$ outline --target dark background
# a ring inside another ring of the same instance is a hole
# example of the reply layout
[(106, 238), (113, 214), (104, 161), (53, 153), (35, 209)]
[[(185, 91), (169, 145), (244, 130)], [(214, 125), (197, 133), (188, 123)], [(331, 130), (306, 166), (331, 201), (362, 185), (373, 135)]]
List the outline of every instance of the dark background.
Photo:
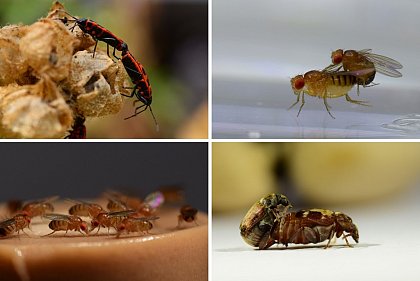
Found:
[(108, 189), (113, 189), (143, 197), (163, 185), (180, 184), (185, 191), (186, 202), (206, 212), (208, 204), (208, 143), (100, 143), (0, 143), (0, 175), (1, 179), (0, 196), (1, 201), (12, 199), (32, 200), (57, 195), (66, 198), (95, 198)]

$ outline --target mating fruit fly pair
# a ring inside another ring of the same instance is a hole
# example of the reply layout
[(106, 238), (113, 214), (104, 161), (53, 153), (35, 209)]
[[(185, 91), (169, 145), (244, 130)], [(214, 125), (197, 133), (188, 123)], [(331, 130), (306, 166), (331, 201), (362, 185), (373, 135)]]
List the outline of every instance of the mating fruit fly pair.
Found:
[(392, 77), (400, 77), (403, 75), (397, 70), (403, 68), (400, 63), (390, 58), (380, 55), (372, 53), (370, 48), (358, 51), (339, 49), (331, 53), (332, 63), (321, 71), (315, 70), (307, 72), (303, 75), (298, 75), (291, 79), (291, 85), (295, 95), (297, 95), (297, 101), (289, 107), (289, 109), (296, 105), (302, 96), (302, 101), (297, 115), (298, 117), (305, 102), (304, 95), (305, 94), (323, 99), (327, 111), (332, 118), (334, 118), (330, 111), (330, 107), (327, 102), (327, 98), (336, 98), (344, 96), (348, 102), (360, 105), (368, 106), (367, 102), (351, 99), (348, 93), (354, 85), (357, 85), (357, 92), (359, 96), (359, 86), (367, 87), (377, 85), (373, 83), (376, 72)]
[[(124, 119), (126, 120), (136, 116), (148, 109), (149, 109), (155, 122), (156, 128), (158, 131), (158, 124), (151, 107), (152, 99), (152, 89), (148, 77), (144, 68), (141, 63), (137, 61), (128, 49), (128, 45), (123, 40), (119, 38), (106, 28), (91, 20), (84, 18), (77, 18), (62, 10), (57, 11), (60, 12), (71, 17), (70, 21), (74, 21), (74, 25), (70, 29), (72, 32), (77, 25), (84, 33), (91, 35), (96, 42), (93, 53), (94, 57), (98, 41), (106, 42), (107, 46), (107, 53), (109, 57), (109, 46), (113, 47), (113, 56), (118, 59), (121, 59), (122, 63), (134, 86), (130, 88), (134, 91), (129, 95), (122, 95), (129, 97), (135, 96), (138, 99), (133, 103), (140, 101), (143, 105), (136, 107), (134, 114)], [(65, 17), (60, 19), (65, 25), (70, 20)], [(121, 58), (120, 58), (115, 55), (116, 50), (121, 52)]]

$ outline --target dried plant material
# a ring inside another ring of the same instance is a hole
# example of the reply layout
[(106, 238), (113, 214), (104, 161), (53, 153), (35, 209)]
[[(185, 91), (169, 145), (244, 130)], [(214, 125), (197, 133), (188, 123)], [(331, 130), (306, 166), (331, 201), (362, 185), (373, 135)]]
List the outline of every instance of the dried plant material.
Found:
[(127, 75), (121, 62), (114, 62), (105, 52), (97, 50), (94, 57), (92, 51), (95, 41), (91, 36), (83, 33), (78, 27), (73, 30), (61, 20), (67, 16), (61, 3), (55, 1), (48, 16), (29, 26), (14, 25), (6, 26), (0, 29), (0, 136), (10, 138), (56, 138), (66, 136), (74, 121), (75, 116), (82, 118), (103, 116), (117, 113), (121, 110), (123, 102), (121, 94), (130, 91), (123, 88), (127, 80)]
[(49, 19), (43, 19), (29, 27), (26, 35), (19, 42), (20, 51), (26, 59), (28, 63), (34, 70), (36, 74), (48, 75), (52, 80), (59, 81), (65, 79), (69, 73), (72, 55), (73, 55), (73, 45), (76, 45), (77, 40), (67, 29), (64, 25), (57, 21)]
[(79, 112), (85, 116), (94, 117), (115, 114), (121, 110), (123, 103), (119, 90), (123, 89), (126, 76), (121, 62), (115, 63), (104, 53), (98, 52), (93, 59), (91, 52), (83, 51), (75, 54), (73, 58), (69, 80), (70, 91), (77, 97), (76, 104)]
[[(22, 34), (26, 32), (26, 28), (19, 26), (9, 26), (1, 29), (0, 30), (0, 86), (7, 85), (14, 82), (18, 82), (23, 74), (27, 71), (29, 65), (28, 64), (25, 59), (19, 51), (19, 39)], [(25, 29), (25, 32), (24, 32), (20, 29)]]
[(58, 90), (52, 81), (43, 80), (35, 85), (20, 86), (12, 85), (8, 87), (4, 87), (0, 89), (0, 102), (2, 126), (0, 132), (3, 135), (15, 138), (58, 138), (65, 134), (72, 122), (72, 115), (71, 110), (62, 97), (53, 99), (49, 103), (47, 96), (56, 96)]

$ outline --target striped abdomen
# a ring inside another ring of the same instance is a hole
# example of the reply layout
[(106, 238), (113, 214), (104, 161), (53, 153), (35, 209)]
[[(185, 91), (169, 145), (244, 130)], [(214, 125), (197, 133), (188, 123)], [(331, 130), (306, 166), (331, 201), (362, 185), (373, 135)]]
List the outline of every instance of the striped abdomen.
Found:
[(356, 77), (352, 75), (340, 74), (329, 74), (330, 84), (337, 86), (352, 86), (356, 84), (357, 83), (357, 79)]
[(16, 232), (16, 225), (14, 224), (10, 224), (2, 227), (0, 227), (0, 237), (3, 237), (11, 235), (15, 232)]

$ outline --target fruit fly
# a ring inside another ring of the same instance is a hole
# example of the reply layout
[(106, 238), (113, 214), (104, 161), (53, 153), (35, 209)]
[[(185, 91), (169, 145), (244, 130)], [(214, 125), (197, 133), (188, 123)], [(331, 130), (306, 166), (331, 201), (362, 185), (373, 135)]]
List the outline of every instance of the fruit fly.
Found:
[(55, 196), (36, 201), (32, 201), (27, 203), (22, 206), (21, 212), (26, 214), (33, 218), (34, 217), (38, 216), (42, 216), (49, 212), (53, 212), (54, 211), (54, 207), (53, 206), (50, 202), (55, 200), (58, 199), (58, 196)]
[(128, 89), (133, 89), (132, 93), (129, 95), (122, 94), (123, 96), (130, 97), (136, 96), (137, 100), (134, 101), (134, 105), (139, 101), (143, 104), (137, 107), (134, 114), (124, 119), (126, 120), (136, 116), (149, 108), (149, 109), (154, 120), (156, 126), (156, 130), (159, 130), (159, 126), (151, 108), (152, 98), (152, 89), (148, 77), (144, 68), (134, 57), (127, 49), (123, 49), (122, 52), (122, 56), (121, 60), (134, 86)]
[(58, 231), (65, 231), (65, 235), (70, 230), (77, 231), (81, 233), (82, 234), (89, 234), (88, 227), (87, 223), (80, 218), (80, 217), (73, 215), (51, 214), (45, 214), (44, 217), (51, 220), (50, 224), (49, 222), (49, 228), (54, 231), (44, 236), (48, 236)]
[[(323, 209), (311, 209), (309, 210), (303, 210), (296, 212), (291, 212), (285, 215), (281, 221), (276, 221), (275, 225), (272, 229), (267, 244), (261, 249), (266, 249), (275, 243), (281, 243), (287, 247), (289, 243), (300, 244), (319, 243), (328, 240), (328, 242), (325, 248), (328, 248), (333, 237), (335, 236), (338, 238), (342, 236), (345, 239), (347, 246), (352, 247), (346, 237), (351, 236), (357, 244), (359, 240), (358, 230), (350, 217), (342, 213)], [(349, 234), (344, 234), (345, 232)]]
[(266, 246), (269, 241), (271, 231), (276, 221), (280, 221), (290, 207), (292, 207), (286, 196), (279, 194), (272, 193), (262, 198), (253, 205), (246, 214), (240, 225), (240, 234), (246, 243), (252, 246), (257, 246), (261, 249), (266, 248)]
[(74, 205), (69, 208), (69, 213), (70, 215), (83, 216), (94, 218), (101, 212), (103, 212), (103, 208), (98, 204), (80, 201), (80, 202)]
[[(118, 59), (120, 59), (116, 56), (115, 51), (117, 50), (119, 51), (128, 50), (128, 46), (123, 40), (119, 38), (110, 31), (104, 27), (100, 25), (94, 21), (84, 18), (78, 18), (73, 16), (62, 10), (58, 10), (69, 16), (73, 19), (75, 23), (70, 29), (72, 32), (77, 25), (84, 33), (90, 34), (96, 42), (93, 53), (93, 58), (99, 41), (105, 42), (107, 45), (107, 53), (109, 57), (109, 46), (113, 47), (113, 56)], [(68, 22), (68, 18), (59, 19), (65, 24)]]
[(358, 93), (359, 95), (359, 85), (366, 86), (373, 82), (376, 72), (392, 77), (400, 77), (403, 75), (396, 69), (401, 69), (403, 66), (397, 61), (382, 55), (371, 53), (371, 49), (366, 49), (358, 51), (350, 50), (343, 51), (341, 48), (332, 52), (331, 58), (332, 60), (332, 64), (323, 70), (329, 72), (341, 70), (339, 69), (342, 68), (346, 71), (357, 71), (365, 69), (372, 69), (372, 71), (357, 77)]
[(298, 75), (291, 79), (291, 85), (295, 95), (297, 95), (297, 101), (290, 106), (289, 109), (296, 105), (300, 100), (301, 95), (302, 97), (302, 101), (297, 115), (298, 117), (305, 103), (304, 98), (304, 94), (324, 99), (323, 100), (327, 111), (332, 118), (336, 118), (330, 113), (330, 107), (327, 102), (327, 98), (336, 98), (344, 96), (348, 102), (360, 105), (368, 106), (367, 102), (355, 100), (351, 99), (348, 93), (357, 82), (358, 77), (372, 72), (374, 69), (370, 68), (356, 71), (346, 72), (348, 71), (334, 72), (329, 72), (313, 70), (305, 73), (304, 75)]
[(69, 139), (86, 139), (86, 133), (85, 118), (82, 116), (76, 116), (72, 128), (72, 130), (68, 132), (70, 133), (64, 138)]
[(137, 209), (141, 207), (143, 203), (143, 200), (138, 197), (132, 196), (127, 195), (117, 191), (111, 190), (112, 191), (108, 191), (104, 194), (108, 199), (107, 209), (111, 212), (121, 211), (131, 209)]
[(9, 236), (16, 232), (19, 234), (20, 231), (24, 232), (24, 228), (29, 228), (31, 220), (30, 216), (26, 214), (16, 214), (15, 216), (9, 219), (0, 222), (0, 237), (4, 237)]
[(196, 218), (198, 211), (197, 209), (189, 205), (185, 205), (180, 208), (180, 213), (178, 216), (178, 229), (183, 221), (188, 222), (188, 223), (193, 222), (197, 225)]
[(126, 203), (116, 198), (112, 198), (114, 199), (108, 199), (107, 209), (111, 212), (123, 211), (129, 209)]
[(91, 232), (96, 228), (98, 228), (98, 233), (100, 229), (102, 227), (107, 227), (108, 229), (108, 234), (111, 227), (117, 229), (117, 224), (118, 224), (125, 218), (136, 213), (136, 211), (134, 210), (123, 210), (125, 211), (113, 212), (103, 212), (99, 213), (96, 217), (91, 220), (91, 227), (90, 232)]
[(153, 224), (151, 222), (152, 220), (156, 220), (160, 218), (158, 217), (142, 217), (140, 218), (126, 218), (121, 221), (117, 226), (117, 239), (122, 233), (126, 232), (124, 233), (140, 232), (147, 233), (153, 228)]

